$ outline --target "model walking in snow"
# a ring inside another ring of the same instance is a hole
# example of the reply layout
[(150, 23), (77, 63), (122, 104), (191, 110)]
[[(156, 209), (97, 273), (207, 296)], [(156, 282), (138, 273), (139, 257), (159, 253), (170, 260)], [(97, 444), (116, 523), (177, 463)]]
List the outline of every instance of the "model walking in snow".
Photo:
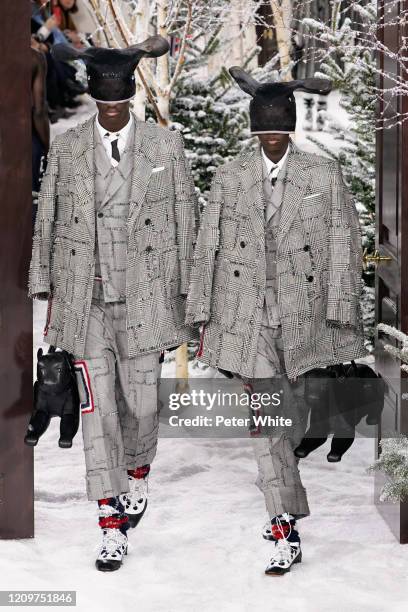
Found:
[(151, 37), (143, 43), (123, 50), (91, 48), (81, 52), (64, 45), (53, 48), (59, 59), (83, 59), (86, 65), (90, 95), (97, 101), (98, 113), (82, 124), (55, 138), (50, 151), (47, 170), (41, 189), (30, 270), (29, 296), (50, 301), (44, 341), (74, 354), (82, 395), (82, 427), (85, 453), (87, 493), (90, 500), (97, 500), (103, 539), (96, 563), (98, 570), (111, 571), (119, 568), (127, 548), (127, 530), (138, 523), (147, 505), (147, 476), (156, 451), (158, 427), (157, 400), (157, 382), (160, 375), (160, 352), (194, 338), (194, 332), (184, 324), (186, 295), (188, 287), (198, 215), (194, 185), (179, 132), (138, 121), (128, 107), (135, 92), (134, 70), (142, 57), (156, 57), (168, 52), (168, 43), (162, 37)]
[(275, 542), (275, 549), (266, 570), (267, 574), (280, 575), (290, 570), (292, 564), (301, 560), (300, 540), (296, 520), (309, 514), (306, 492), (301, 481), (294, 451), (304, 435), (307, 407), (302, 399), (302, 374), (314, 368), (337, 364), (366, 355), (359, 302), (362, 266), (361, 232), (356, 208), (345, 187), (338, 162), (299, 150), (288, 135), (295, 130), (296, 117), (295, 88), (317, 93), (329, 93), (330, 82), (323, 79), (308, 79), (286, 83), (259, 83), (239, 68), (231, 68), (230, 73), (244, 91), (252, 96), (250, 107), (251, 133), (258, 135), (260, 146), (255, 152), (241, 157), (218, 168), (213, 180), (210, 198), (202, 217), (187, 303), (186, 322), (193, 326), (202, 326), (201, 359), (206, 363), (238, 375), (255, 391), (271, 391), (276, 377), (284, 391), (283, 410), (293, 418), (293, 428), (277, 429), (266, 436), (252, 437), (258, 465), (258, 485), (263, 492), (270, 520), (262, 535)]

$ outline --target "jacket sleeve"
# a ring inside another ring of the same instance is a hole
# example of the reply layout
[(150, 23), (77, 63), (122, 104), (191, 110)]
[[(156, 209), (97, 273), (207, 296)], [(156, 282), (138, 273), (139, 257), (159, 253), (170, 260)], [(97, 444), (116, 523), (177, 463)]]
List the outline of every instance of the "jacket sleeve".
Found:
[(360, 314), (360, 300), (362, 285), (362, 266), (363, 262), (362, 241), (362, 233), (357, 210), (354, 202), (344, 182), (339, 164), (335, 161), (331, 170), (332, 201), (331, 220), (329, 235), (328, 296), (326, 318), (329, 324), (358, 326)]
[(215, 259), (219, 244), (220, 233), (219, 228), (220, 211), (222, 204), (222, 183), (218, 169), (213, 178), (208, 202), (202, 214), (195, 252), (190, 284), (186, 306), (186, 325), (197, 326), (208, 322), (211, 314), (210, 309), (214, 270)]
[(38, 204), (38, 208), (33, 238), (32, 254), (29, 272), (28, 291), (28, 295), (31, 299), (37, 294), (42, 293), (51, 294), (50, 279), (50, 264), (51, 246), (54, 222), (56, 195), (56, 185), (58, 178), (59, 166), (59, 162), (57, 150), (57, 144), (54, 140), (49, 152), (46, 171), (43, 178), (39, 195)]
[(194, 247), (198, 228), (199, 218), (198, 198), (196, 193), (191, 169), (185, 155), (183, 140), (181, 133), (176, 131), (176, 151), (174, 161), (175, 208), (177, 240), (181, 275), (181, 293), (186, 295), (188, 290), (193, 259)]

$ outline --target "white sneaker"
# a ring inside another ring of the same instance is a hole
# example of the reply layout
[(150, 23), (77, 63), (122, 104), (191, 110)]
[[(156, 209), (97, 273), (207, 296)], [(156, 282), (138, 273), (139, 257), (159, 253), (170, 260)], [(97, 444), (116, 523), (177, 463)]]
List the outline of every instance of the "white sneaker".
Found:
[(148, 499), (148, 481), (147, 483), (148, 475), (144, 478), (135, 478), (128, 474), (129, 488), (129, 493), (120, 494), (119, 498), (124, 507), (125, 512), (128, 517), (128, 521), (131, 528), (136, 527), (140, 521), (147, 507)]
[(121, 566), (124, 555), (127, 554), (127, 549), (128, 541), (127, 536), (122, 533), (119, 529), (113, 528), (102, 529), (103, 536), (102, 542), (96, 562), (97, 569), (101, 571), (112, 571), (117, 570)]
[(302, 558), (302, 553), (300, 545), (300, 542), (290, 542), (283, 538), (275, 541), (275, 548), (273, 554), (267, 567), (265, 570), (265, 574), (275, 576), (279, 576), (290, 571), (292, 564), (301, 562)]

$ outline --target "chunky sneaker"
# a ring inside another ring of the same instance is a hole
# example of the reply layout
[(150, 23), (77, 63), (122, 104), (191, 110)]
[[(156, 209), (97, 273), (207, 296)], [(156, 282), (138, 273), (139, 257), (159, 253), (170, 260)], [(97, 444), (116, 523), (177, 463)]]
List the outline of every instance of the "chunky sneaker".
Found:
[(96, 566), (99, 571), (114, 571), (120, 568), (124, 555), (127, 554), (127, 548), (128, 540), (127, 536), (117, 529), (103, 529), (103, 536), (99, 554), (96, 560)]
[(300, 542), (289, 542), (284, 539), (280, 539), (275, 542), (275, 549), (268, 565), (265, 571), (265, 575), (279, 576), (290, 571), (292, 564), (301, 562), (302, 558), (302, 554), (300, 546)]
[(290, 571), (292, 564), (301, 562), (302, 556), (299, 533), (295, 527), (296, 522), (293, 516), (287, 513), (285, 513), (272, 519), (269, 530), (265, 525), (263, 535), (266, 539), (273, 540), (275, 548), (269, 563), (265, 570), (265, 574), (275, 576), (279, 576)]
[(129, 527), (128, 520), (118, 496), (116, 497), (98, 500), (99, 520), (99, 525), (102, 530), (102, 541), (95, 564), (99, 571), (114, 571), (120, 568), (124, 556), (127, 552), (128, 539), (126, 533)]
[(124, 493), (119, 496), (121, 503), (123, 504), (124, 510), (128, 518), (129, 527), (133, 528), (137, 526), (146, 511), (148, 500), (148, 475), (151, 467), (147, 465), (132, 470), (128, 470), (129, 493)]

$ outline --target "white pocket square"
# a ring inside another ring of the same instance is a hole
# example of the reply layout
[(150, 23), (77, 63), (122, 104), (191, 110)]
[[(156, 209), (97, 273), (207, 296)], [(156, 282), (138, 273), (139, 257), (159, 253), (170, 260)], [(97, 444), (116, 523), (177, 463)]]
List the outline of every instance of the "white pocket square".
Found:
[(309, 195), (304, 197), (303, 199), (306, 200), (304, 199), (309, 199), (315, 197), (321, 196), (322, 195), (321, 191), (320, 193), (316, 193), (312, 194)]
[(160, 172), (161, 171), (165, 169), (165, 167), (163, 166), (159, 166), (161, 167), (156, 167), (152, 169), (152, 173)]

